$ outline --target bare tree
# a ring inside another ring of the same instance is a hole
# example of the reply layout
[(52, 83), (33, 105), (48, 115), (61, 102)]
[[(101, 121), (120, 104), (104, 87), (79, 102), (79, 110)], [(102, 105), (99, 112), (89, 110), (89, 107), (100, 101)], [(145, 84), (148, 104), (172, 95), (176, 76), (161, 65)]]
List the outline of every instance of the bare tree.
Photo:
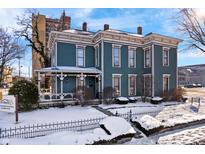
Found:
[(0, 81), (2, 84), (3, 80), (3, 75), (5, 67), (9, 65), (14, 59), (16, 59), (19, 54), (24, 51), (23, 47), (20, 45), (19, 44), (17, 40), (10, 34), (9, 33), (6, 29), (2, 28), (0, 28)]
[(192, 9), (186, 8), (184, 9), (180, 9), (178, 14), (174, 18), (178, 24), (179, 25), (178, 30), (183, 33), (186, 37), (186, 39), (187, 47), (190, 49), (197, 49), (200, 51), (205, 52), (205, 14), (204, 17), (201, 17), (201, 16), (197, 14), (197, 9)]
[(32, 10), (28, 9), (30, 10), (26, 10), (23, 15), (19, 16), (17, 16), (17, 23), (19, 26), (19, 28), (14, 30), (15, 33), (17, 37), (24, 38), (27, 42), (27, 46), (30, 46), (34, 51), (35, 52), (40, 55), (40, 57), (39, 61), (40, 61), (42, 67), (49, 67), (50, 65), (50, 58), (46, 51), (46, 48), (43, 41), (40, 38), (41, 33), (39, 29), (39, 15), (36, 10)]

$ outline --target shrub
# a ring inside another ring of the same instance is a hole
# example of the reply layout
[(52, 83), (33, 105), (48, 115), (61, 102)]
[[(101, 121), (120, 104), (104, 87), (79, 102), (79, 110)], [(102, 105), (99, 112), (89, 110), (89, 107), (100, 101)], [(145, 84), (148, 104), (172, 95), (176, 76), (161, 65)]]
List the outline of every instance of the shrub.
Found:
[(86, 105), (86, 102), (87, 104), (89, 100), (93, 99), (93, 97), (92, 93), (91, 88), (84, 87), (80, 86), (78, 86), (75, 90), (75, 99), (76, 97), (81, 105), (82, 106)]
[(173, 91), (172, 96), (172, 100), (175, 101), (181, 101), (183, 99), (184, 89), (183, 90), (180, 86), (179, 88), (177, 88)]
[(19, 108), (20, 111), (27, 111), (33, 109), (33, 108), (38, 106), (38, 90), (37, 86), (33, 83), (29, 81), (25, 80), (21, 80), (14, 83), (14, 84), (9, 90), (9, 94), (12, 95), (16, 95), (18, 96)]
[(113, 87), (105, 87), (103, 90), (103, 97), (104, 101), (106, 104), (110, 104), (113, 103), (113, 98), (112, 100), (114, 93), (115, 95), (115, 91)]

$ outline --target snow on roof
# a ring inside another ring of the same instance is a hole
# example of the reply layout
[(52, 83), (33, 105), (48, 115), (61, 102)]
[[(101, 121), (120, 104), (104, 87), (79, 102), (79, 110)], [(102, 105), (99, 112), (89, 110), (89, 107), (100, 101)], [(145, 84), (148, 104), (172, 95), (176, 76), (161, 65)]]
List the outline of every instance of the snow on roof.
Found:
[(161, 122), (156, 119), (153, 117), (149, 115), (143, 115), (143, 116), (139, 118), (139, 117), (133, 120), (134, 121), (135, 121), (139, 122), (141, 126), (147, 130), (148, 130), (159, 127), (160, 125), (161, 127)]
[(91, 37), (94, 33), (89, 31), (85, 31), (77, 29), (71, 29), (67, 30), (62, 31), (64, 32), (77, 34), (87, 35), (91, 35)]
[(141, 37), (143, 37), (143, 35), (140, 35), (136, 33), (135, 35), (135, 33), (131, 33), (119, 30), (111, 29), (109, 29), (105, 31), (108, 31), (113, 32), (121, 34), (134, 36)]
[(51, 67), (43, 68), (39, 70), (36, 71), (43, 72), (62, 72), (77, 73), (89, 73), (98, 74), (102, 72), (98, 69), (94, 67), (90, 67), (86, 68), (81, 67), (65, 66), (59, 66), (55, 67)]
[(132, 126), (131, 127), (130, 123), (127, 122), (124, 118), (111, 116), (112, 117), (108, 117), (101, 121), (100, 124), (100, 125), (104, 125), (106, 129), (110, 132), (113, 137), (116, 137), (120, 135), (127, 134), (131, 134), (129, 133), (133, 134), (136, 133)]

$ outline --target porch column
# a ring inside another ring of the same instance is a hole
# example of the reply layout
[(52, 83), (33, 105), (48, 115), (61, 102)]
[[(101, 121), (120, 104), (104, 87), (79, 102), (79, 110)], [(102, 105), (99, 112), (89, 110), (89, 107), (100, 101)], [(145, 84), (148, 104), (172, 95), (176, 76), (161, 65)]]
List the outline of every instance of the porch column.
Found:
[(41, 92), (40, 81), (41, 80), (40, 73), (39, 71), (38, 73), (38, 92), (40, 96)]
[(60, 98), (62, 101), (64, 97), (63, 94), (63, 83), (64, 77), (62, 71), (60, 77), (61, 84), (61, 88), (60, 93), (61, 93)]

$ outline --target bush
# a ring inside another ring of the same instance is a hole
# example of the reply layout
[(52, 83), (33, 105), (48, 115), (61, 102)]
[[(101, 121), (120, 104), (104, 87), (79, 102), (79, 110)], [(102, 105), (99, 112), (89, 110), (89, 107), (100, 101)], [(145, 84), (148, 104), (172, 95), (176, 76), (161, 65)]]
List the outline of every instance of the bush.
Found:
[(95, 97), (92, 95), (92, 93), (91, 88), (84, 87), (80, 86), (78, 86), (75, 90), (75, 96), (74, 96), (79, 102), (81, 106), (83, 106), (89, 103), (87, 102)]
[(19, 108), (20, 111), (25, 111), (32, 110), (33, 108), (38, 106), (38, 100), (39, 96), (38, 94), (38, 90), (37, 86), (33, 83), (29, 81), (25, 80), (20, 80), (22, 81), (17, 81), (9, 90), (9, 94), (12, 95), (16, 95), (18, 96)]
[(113, 103), (113, 96), (115, 93), (115, 91), (113, 87), (105, 87), (103, 90), (103, 97), (104, 101), (106, 104), (110, 104)]
[(183, 97), (184, 91), (180, 86), (179, 88), (177, 88), (171, 93), (163, 93), (163, 100), (166, 101), (182, 101)]

